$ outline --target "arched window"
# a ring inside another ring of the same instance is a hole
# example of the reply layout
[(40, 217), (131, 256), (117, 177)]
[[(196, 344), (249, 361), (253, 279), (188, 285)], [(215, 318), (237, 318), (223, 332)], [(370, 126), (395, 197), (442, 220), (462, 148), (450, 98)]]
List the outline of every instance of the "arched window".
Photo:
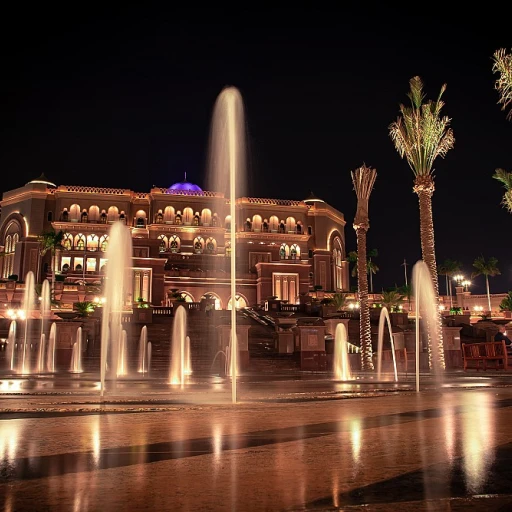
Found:
[(164, 211), (164, 222), (168, 224), (172, 224), (174, 221), (175, 215), (175, 211), (173, 207), (171, 206), (167, 206)]
[(198, 212), (197, 211), (194, 215), (193, 220), (193, 225), (195, 226), (199, 226), (200, 222), (200, 217)]
[(267, 219), (264, 219), (262, 227), (263, 232), (268, 232), (269, 230), (269, 224)]
[[(239, 309), (246, 308), (247, 306), (247, 299), (240, 294), (236, 294), (235, 297), (235, 309)], [(232, 299), (230, 298), (228, 302), (227, 310), (231, 310), (232, 308)]]
[(294, 217), (288, 217), (286, 220), (286, 232), (291, 233), (295, 232), (295, 230), (296, 222)]
[(254, 232), (261, 232), (262, 222), (262, 217), (259, 215), (254, 215), (252, 221), (252, 228)]
[(181, 211), (178, 211), (176, 214), (175, 219), (174, 221), (176, 225), (181, 225), (182, 223), (182, 216)]
[(86, 240), (84, 235), (82, 234), (77, 234), (75, 237), (75, 241), (74, 245), (76, 250), (79, 250), (84, 251), (86, 246)]
[(102, 236), (101, 236), (99, 244), (100, 249), (102, 252), (106, 252), (107, 251), (108, 243), (108, 239), (109, 239), (108, 235), (104, 235)]
[(124, 211), (121, 211), (120, 215), (119, 216), (119, 221), (120, 221), (125, 224), (126, 224), (126, 215)]
[(182, 296), (185, 300), (185, 302), (189, 303), (194, 302), (194, 298), (193, 295), (188, 292), (184, 291), (183, 291), (181, 292), (180, 292)]
[(69, 233), (65, 233), (64, 235), (62, 244), (66, 251), (67, 250), (71, 250), (73, 245), (73, 236)]
[(87, 223), (88, 221), (88, 214), (86, 209), (84, 209), (81, 214), (80, 222), (81, 221), (83, 223)]
[(207, 292), (200, 298), (203, 299), (208, 299), (212, 300), (212, 298), (215, 302), (214, 301), (215, 310), (221, 310), (222, 308), (222, 302), (219, 296), (215, 293), (211, 292)]
[(135, 226), (138, 227), (145, 227), (146, 223), (146, 212), (143, 210), (138, 210), (135, 215), (136, 221)]
[(279, 224), (279, 230), (278, 228), (279, 233), (284, 233), (286, 232), (286, 228), (285, 224), (283, 220), (281, 220)]
[(202, 253), (204, 249), (204, 239), (201, 237), (196, 237), (194, 240), (194, 244), (193, 245), (195, 254), (196, 253)]
[(290, 255), (291, 259), (300, 259), (300, 248), (297, 244), (293, 244), (290, 249)]
[(47, 211), (47, 220), (48, 222), (52, 222), (53, 220), (53, 212), (49, 211), (48, 213)]
[(87, 236), (87, 250), (90, 251), (97, 251), (99, 248), (99, 238), (96, 234), (92, 234)]
[(202, 225), (206, 226), (210, 226), (210, 225), (212, 221), (212, 217), (211, 210), (207, 208), (206, 208), (202, 210), (201, 215), (201, 221)]
[(112, 206), (108, 208), (107, 221), (110, 222), (114, 222), (118, 220), (119, 218), (119, 211), (117, 207), (118, 206)]
[(99, 221), (100, 211), (98, 206), (96, 205), (94, 205), (89, 208), (89, 221), (94, 223)]
[(162, 234), (158, 236), (159, 241), (159, 252), (162, 253), (166, 252), (168, 247), (168, 240), (166, 236)]
[(16, 230), (20, 228), (17, 223), (11, 222), (5, 232), (10, 233), (5, 237), (3, 261), (3, 265), (2, 278), (8, 278), (9, 276), (14, 274), (14, 260), (15, 256), (16, 246), (19, 241), (19, 235)]
[(155, 222), (158, 224), (160, 224), (164, 222), (164, 216), (162, 210), (160, 209), (157, 214), (156, 217)]
[(107, 214), (105, 210), (102, 210), (100, 217), (100, 223), (105, 224), (107, 223)]
[(215, 212), (212, 218), (212, 225), (213, 227), (217, 227), (219, 224), (218, 216)]
[(217, 244), (215, 239), (211, 237), (209, 237), (206, 242), (206, 251), (211, 254), (214, 254), (216, 251)]
[(303, 230), (303, 227), (301, 222), (299, 222), (301, 221), (297, 222), (296, 227), (296, 233), (298, 234), (302, 234)]
[(334, 290), (343, 290), (343, 269), (342, 265), (343, 261), (341, 241), (337, 236), (333, 242), (333, 274)]
[(284, 243), (282, 244), (281, 244), (279, 252), (280, 259), (288, 259), (290, 254), (290, 249), (288, 245)]
[(192, 209), (193, 208), (187, 207), (183, 210), (183, 214), (182, 219), (184, 225), (191, 225), (193, 220), (194, 214), (194, 213)]
[(70, 208), (70, 218), (71, 222), (78, 222), (80, 218), (81, 212), (80, 206), (77, 204), (73, 204)]
[(69, 220), (69, 213), (67, 209), (68, 208), (64, 208), (61, 214), (61, 220), (64, 222), (68, 222)]
[(225, 219), (225, 229), (230, 230), (231, 228), (231, 216), (229, 215), (227, 215)]
[(274, 215), (275, 216), (271, 216), (269, 220), (269, 228), (271, 232), (278, 232), (279, 226), (279, 222), (278, 217)]
[(245, 231), (249, 231), (248, 232), (252, 231), (252, 223), (250, 219), (251, 218), (247, 218), (245, 224)]
[(174, 235), (173, 236), (169, 238), (169, 248), (172, 253), (176, 253), (180, 251), (180, 247), (181, 243), (179, 236)]

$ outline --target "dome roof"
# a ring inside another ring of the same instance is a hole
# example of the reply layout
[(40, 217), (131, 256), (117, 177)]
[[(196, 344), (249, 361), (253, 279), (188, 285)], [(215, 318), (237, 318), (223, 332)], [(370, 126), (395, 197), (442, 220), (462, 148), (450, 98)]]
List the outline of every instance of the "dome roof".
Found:
[(303, 201), (307, 203), (311, 202), (324, 202), (323, 200), (319, 198), (311, 191), (309, 196), (305, 199)]
[(197, 185), (187, 181), (185, 172), (184, 180), (173, 184), (172, 186), (168, 188), (168, 192), (179, 192), (203, 192), (201, 188)]
[(46, 184), (47, 186), (56, 188), (56, 185), (48, 180), (44, 174), (45, 173), (41, 173), (41, 175), (35, 179), (31, 180), (28, 184)]

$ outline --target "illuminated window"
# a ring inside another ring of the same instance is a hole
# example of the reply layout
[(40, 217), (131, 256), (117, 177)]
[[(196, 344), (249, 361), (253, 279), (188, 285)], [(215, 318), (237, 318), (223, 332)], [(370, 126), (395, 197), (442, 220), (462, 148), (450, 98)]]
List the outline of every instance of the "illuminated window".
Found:
[(103, 235), (100, 239), (100, 249), (102, 252), (106, 252), (107, 251), (108, 243), (108, 235)]
[(169, 239), (169, 247), (170, 251), (174, 253), (179, 252), (180, 248), (180, 239), (178, 236), (174, 235)]
[(77, 250), (81, 250), (81, 251), (85, 250), (86, 245), (86, 241), (84, 235), (80, 234), (77, 234), (75, 238), (75, 249)]
[(71, 249), (73, 245), (73, 237), (70, 233), (66, 233), (64, 236), (62, 244), (66, 251), (67, 250), (71, 250)]
[(300, 248), (297, 244), (293, 244), (290, 249), (290, 255), (291, 259), (300, 259)]
[(334, 290), (343, 290), (343, 276), (342, 261), (343, 263), (341, 241), (337, 236), (333, 242), (334, 249), (333, 250), (333, 272)]
[(282, 244), (281, 244), (279, 252), (280, 259), (289, 259), (290, 255), (290, 249), (288, 245), (284, 243)]
[[(237, 294), (236, 296), (235, 294), (235, 309), (239, 309), (246, 308), (247, 306), (247, 302), (246, 298), (241, 295)], [(227, 310), (231, 310), (232, 308), (232, 299), (230, 298), (228, 302)]]
[(196, 237), (194, 240), (194, 252), (197, 253), (202, 253), (204, 249), (204, 239), (201, 237)]
[(207, 252), (212, 254), (215, 253), (216, 249), (216, 240), (213, 238), (211, 237), (207, 239), (206, 244), (206, 248)]
[(168, 247), (167, 242), (168, 244), (168, 240), (166, 236), (162, 234), (158, 236), (159, 241), (160, 239), (159, 246), (159, 252), (162, 253), (166, 252)]

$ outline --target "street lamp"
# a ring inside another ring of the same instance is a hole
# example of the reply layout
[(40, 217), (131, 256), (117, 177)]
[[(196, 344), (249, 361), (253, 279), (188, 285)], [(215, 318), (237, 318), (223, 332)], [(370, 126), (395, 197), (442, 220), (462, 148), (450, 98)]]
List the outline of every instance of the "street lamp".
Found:
[(467, 280), (463, 280), (461, 283), (461, 284), (464, 288), (464, 291), (468, 292), (468, 288), (471, 284), (471, 281)]
[(462, 274), (456, 274), (458, 275), (454, 275), (453, 278), (457, 283), (460, 286), (463, 280), (464, 282), (465, 278)]

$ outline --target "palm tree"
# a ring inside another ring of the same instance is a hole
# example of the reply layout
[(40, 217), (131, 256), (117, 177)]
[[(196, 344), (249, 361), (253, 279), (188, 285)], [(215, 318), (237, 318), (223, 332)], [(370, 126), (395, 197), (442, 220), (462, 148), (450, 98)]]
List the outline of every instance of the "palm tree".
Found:
[(387, 308), (389, 312), (393, 312), (393, 310), (403, 302), (405, 297), (402, 295), (398, 289), (394, 289), (387, 291), (382, 291), (382, 304)]
[(486, 261), (483, 254), (474, 260), (473, 266), (476, 270), (472, 274), (472, 278), (482, 275), (484, 275), (486, 280), (486, 286), (488, 302), (488, 309), (490, 313), (492, 311), (491, 306), (490, 292), (489, 283), (489, 277), (493, 277), (501, 274), (500, 270), (499, 270), (497, 265), (498, 261), (495, 257), (491, 257)]
[(403, 285), (399, 287), (395, 286), (395, 287), (399, 294), (401, 294), (404, 298), (405, 299), (406, 297), (408, 304), (408, 309), (410, 312), (411, 308), (411, 303), (412, 293), (413, 293), (411, 284), (408, 283)]
[[(498, 103), (502, 105), (502, 110), (505, 110), (512, 102), (512, 54), (508, 54), (504, 48), (501, 48), (494, 53), (493, 58), (494, 63), (492, 69), (493, 73), (499, 73), (499, 77), (495, 83), (495, 87), (498, 91), (500, 95)], [(512, 119), (512, 110), (510, 110), (507, 115), (508, 119)]]
[[(435, 159), (439, 156), (443, 158), (454, 145), (454, 139), (453, 130), (449, 128), (450, 120), (447, 116), (441, 116), (441, 110), (444, 104), (441, 99), (446, 87), (446, 83), (442, 86), (437, 100), (424, 103), (423, 82), (417, 75), (410, 80), (410, 91), (408, 95), (411, 102), (411, 106), (400, 105), (400, 116), (389, 127), (391, 138), (400, 156), (406, 159), (414, 175), (414, 184), (413, 191), (418, 195), (420, 215), (420, 230), (422, 253), (422, 257), (429, 269), (435, 294), (435, 302), (439, 304), (438, 278), (435, 251), (433, 219), (432, 214), (432, 197), (434, 190), (433, 166)], [(438, 361), (434, 363), (441, 369), (445, 368), (441, 313), (438, 309), (437, 320), (439, 336), (438, 343)], [(433, 367), (432, 354), (432, 340), (428, 335), (429, 366)]]
[(502, 200), (502, 204), (508, 211), (512, 213), (512, 172), (508, 172), (502, 169), (496, 169), (495, 173), (493, 176), (493, 178), (499, 181), (503, 184), (506, 191), (503, 196)]
[(40, 246), (40, 253), (43, 257), (49, 250), (51, 254), (51, 268), (52, 272), (51, 295), (52, 301), (54, 297), (55, 276), (56, 266), (56, 257), (57, 251), (62, 249), (63, 247), (62, 243), (64, 238), (64, 232), (61, 230), (57, 232), (52, 228), (50, 231), (42, 233), (38, 238)]
[(453, 307), (453, 296), (451, 279), (455, 275), (461, 271), (462, 264), (458, 261), (449, 259), (445, 259), (443, 263), (438, 267), (438, 275), (444, 275), (446, 280), (446, 293), (450, 298), (450, 308)]
[[(372, 275), (374, 275), (380, 270), (378, 266), (372, 261), (372, 257), (377, 257), (378, 253), (377, 249), (370, 249), (367, 253), (367, 274), (369, 275), (370, 291), (373, 295), (373, 282)], [(357, 251), (350, 251), (347, 256), (347, 260), (351, 263), (354, 263), (351, 273), (351, 277), (357, 277), (358, 274), (357, 269), (358, 254)]]
[(352, 180), (357, 199), (357, 208), (353, 226), (355, 230), (357, 239), (357, 259), (358, 291), (360, 306), (360, 332), (361, 366), (362, 370), (373, 370), (371, 332), (369, 304), (368, 301), (368, 278), (367, 273), (368, 267), (366, 249), (366, 234), (369, 227), (369, 213), (368, 209), (369, 199), (371, 193), (375, 182), (377, 173), (375, 169), (369, 168), (364, 164), (351, 173)]

